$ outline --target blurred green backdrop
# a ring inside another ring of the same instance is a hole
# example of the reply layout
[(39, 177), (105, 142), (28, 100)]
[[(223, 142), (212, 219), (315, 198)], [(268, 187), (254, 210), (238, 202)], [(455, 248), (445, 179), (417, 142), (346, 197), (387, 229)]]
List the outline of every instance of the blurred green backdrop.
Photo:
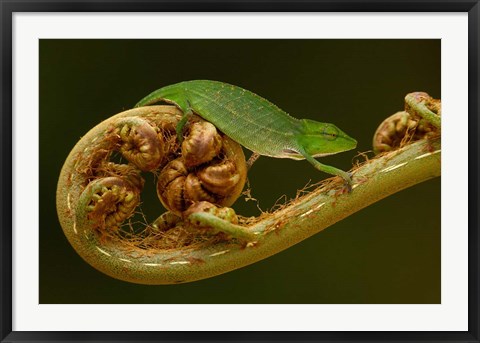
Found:
[[(403, 108), (403, 97), (411, 91), (424, 91), (440, 99), (440, 40), (40, 40), (40, 303), (333, 303), (440, 303), (440, 178), (435, 179), (399, 193), (371, 206), (285, 251), (255, 264), (220, 276), (187, 284), (160, 286), (136, 285), (110, 278), (91, 267), (77, 255), (64, 236), (56, 216), (55, 197), (57, 179), (65, 158), (81, 136), (101, 121), (132, 106), (145, 95), (158, 88), (184, 80), (209, 79), (235, 84), (265, 97), (293, 116), (333, 123), (359, 141), (356, 150), (324, 158), (323, 162), (346, 170), (350, 168), (357, 152), (370, 151), (373, 132), (384, 118)], [(284, 193), (289, 198), (310, 181), (316, 182), (329, 176), (317, 171), (307, 162), (261, 157), (249, 173), (252, 194), (264, 210), (271, 208)], [(142, 194), (144, 213), (152, 220), (163, 211), (156, 196), (151, 176), (145, 185), (153, 190)], [(249, 216), (259, 214), (255, 203), (240, 198), (234, 206), (238, 213)]]

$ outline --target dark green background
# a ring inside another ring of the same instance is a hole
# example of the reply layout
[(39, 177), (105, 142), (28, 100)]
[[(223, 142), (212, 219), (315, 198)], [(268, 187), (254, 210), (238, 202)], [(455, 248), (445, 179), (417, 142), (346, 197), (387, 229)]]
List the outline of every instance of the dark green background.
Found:
[[(411, 91), (424, 91), (440, 99), (440, 40), (40, 40), (40, 303), (440, 303), (440, 178), (435, 179), (394, 195), (355, 214), (320, 233), (281, 253), (255, 264), (214, 278), (187, 284), (160, 286), (136, 285), (110, 278), (91, 267), (78, 256), (65, 238), (56, 216), (55, 197), (57, 179), (64, 160), (79, 138), (95, 125), (114, 114), (130, 108), (141, 98), (157, 88), (184, 80), (209, 79), (231, 83), (248, 89), (268, 99), (293, 116), (333, 123), (359, 141), (357, 150), (323, 158), (322, 162), (349, 170), (357, 152), (371, 150), (371, 137), (379, 123), (386, 117), (402, 109), (404, 96)], [(262, 209), (269, 209), (282, 194), (291, 197), (310, 180), (316, 182), (329, 176), (317, 171), (307, 162), (262, 157), (258, 160), (249, 174), (253, 196), (259, 200)], [(147, 217), (153, 219), (163, 211), (155, 195), (153, 179), (148, 177), (146, 187), (153, 188), (151, 192), (142, 194)], [(239, 214), (258, 215), (255, 203), (240, 198), (234, 207)]]

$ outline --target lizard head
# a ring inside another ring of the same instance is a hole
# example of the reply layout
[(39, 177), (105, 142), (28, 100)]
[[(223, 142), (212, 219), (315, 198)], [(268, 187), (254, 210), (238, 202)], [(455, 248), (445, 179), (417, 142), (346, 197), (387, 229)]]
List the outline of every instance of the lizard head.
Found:
[(317, 122), (317, 121), (302, 118), (300, 132), (297, 136), (297, 141), (305, 151), (305, 152), (314, 157), (320, 157), (354, 149), (357, 145), (357, 141), (346, 134), (333, 124)]

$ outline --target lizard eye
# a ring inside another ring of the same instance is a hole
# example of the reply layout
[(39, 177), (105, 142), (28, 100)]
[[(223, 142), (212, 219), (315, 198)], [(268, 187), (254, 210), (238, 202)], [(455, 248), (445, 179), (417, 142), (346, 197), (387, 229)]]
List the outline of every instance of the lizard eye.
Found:
[(322, 134), (326, 140), (334, 140), (336, 139), (338, 135), (338, 131), (335, 127), (328, 125), (324, 127)]

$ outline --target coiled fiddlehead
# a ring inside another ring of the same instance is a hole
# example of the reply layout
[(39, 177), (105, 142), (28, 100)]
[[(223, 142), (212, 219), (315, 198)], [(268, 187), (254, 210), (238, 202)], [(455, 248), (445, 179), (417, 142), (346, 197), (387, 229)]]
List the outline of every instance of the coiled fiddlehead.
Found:
[(120, 120), (117, 124), (114, 135), (119, 138), (119, 149), (123, 156), (130, 162), (143, 171), (150, 171), (159, 168), (164, 159), (165, 153), (162, 138), (148, 122), (142, 119), (133, 117), (135, 118), (127, 118)]
[(94, 229), (104, 233), (110, 231), (116, 231), (124, 221), (132, 215), (140, 200), (140, 190), (126, 179), (118, 177), (107, 177), (90, 182), (79, 198), (79, 208), (84, 208), (86, 211), (78, 211), (76, 220), (81, 226), (89, 225)]
[[(208, 200), (210, 207), (231, 205), (240, 195), (246, 180), (246, 164), (242, 149), (239, 145), (217, 131), (213, 125), (196, 117), (191, 124), (181, 147), (176, 140), (175, 128), (181, 116), (177, 109), (167, 106), (155, 106), (124, 112), (101, 123), (87, 134), (72, 151), (62, 170), (57, 191), (57, 208), (62, 226), (69, 240), (82, 257), (94, 266), (112, 276), (111, 264), (105, 260), (111, 258), (114, 252), (119, 256), (117, 260), (136, 265), (133, 261), (146, 259), (150, 254), (201, 246), (212, 240), (243, 239), (244, 235), (232, 237), (218, 230), (208, 230), (205, 225), (182, 220), (183, 213), (191, 207), (188, 213), (204, 211), (205, 207), (191, 206)], [(135, 214), (143, 215), (138, 207), (145, 182), (141, 173), (147, 171), (159, 174), (157, 189), (161, 201), (170, 212), (151, 223), (144, 222), (140, 228), (133, 228)], [(212, 212), (234, 225), (238, 222), (234, 210), (220, 210)], [(228, 217), (221, 214), (229, 213)]]
[(373, 147), (376, 154), (394, 150), (407, 144), (407, 143), (421, 139), (427, 139), (440, 134), (437, 125), (439, 125), (441, 113), (441, 104), (440, 100), (434, 99), (424, 92), (415, 92), (407, 95), (405, 99), (405, 111), (398, 112), (385, 119), (377, 129), (373, 138)]
[(168, 163), (160, 173), (157, 185), (157, 193), (163, 205), (169, 210), (179, 215), (196, 202), (205, 201), (222, 206), (231, 206), (241, 193), (246, 179), (246, 166), (243, 153), (240, 146), (224, 135), (220, 135), (212, 124), (202, 121), (192, 123), (188, 134), (182, 144), (182, 153), (180, 157)]
[[(83, 137), (69, 155), (61, 172), (57, 189), (57, 210), (64, 233), (77, 252), (91, 265), (110, 276), (126, 281), (145, 284), (168, 284), (194, 281), (218, 275), (250, 264), (277, 253), (303, 240), (351, 214), (389, 195), (440, 174), (440, 136), (436, 128), (436, 134), (423, 136), (419, 140), (370, 160), (352, 171), (353, 178), (352, 193), (342, 194), (343, 184), (337, 179), (327, 180), (310, 193), (299, 197), (281, 209), (254, 219), (238, 217), (232, 209), (218, 206), (228, 206), (242, 190), (245, 176), (241, 176), (246, 169), (242, 150), (237, 144), (211, 129), (210, 125), (192, 123), (182, 146), (176, 142), (175, 128), (182, 113), (174, 106), (148, 106), (121, 113), (98, 125)], [(157, 193), (171, 211), (160, 215), (157, 219), (138, 228), (133, 228), (133, 218), (139, 210), (134, 208), (139, 201), (144, 182), (141, 173), (144, 169), (158, 173)], [(414, 98), (408, 106), (429, 122), (429, 112), (425, 118), (425, 97), (417, 107)], [(149, 132), (155, 132), (160, 145), (159, 149), (152, 133), (146, 138), (139, 136), (144, 128)], [(118, 152), (129, 164), (116, 163), (110, 159)], [(209, 138), (201, 145), (191, 143), (200, 137)], [(205, 147), (213, 147), (208, 153), (203, 153)], [(439, 124), (438, 118), (433, 117), (434, 125)]]

